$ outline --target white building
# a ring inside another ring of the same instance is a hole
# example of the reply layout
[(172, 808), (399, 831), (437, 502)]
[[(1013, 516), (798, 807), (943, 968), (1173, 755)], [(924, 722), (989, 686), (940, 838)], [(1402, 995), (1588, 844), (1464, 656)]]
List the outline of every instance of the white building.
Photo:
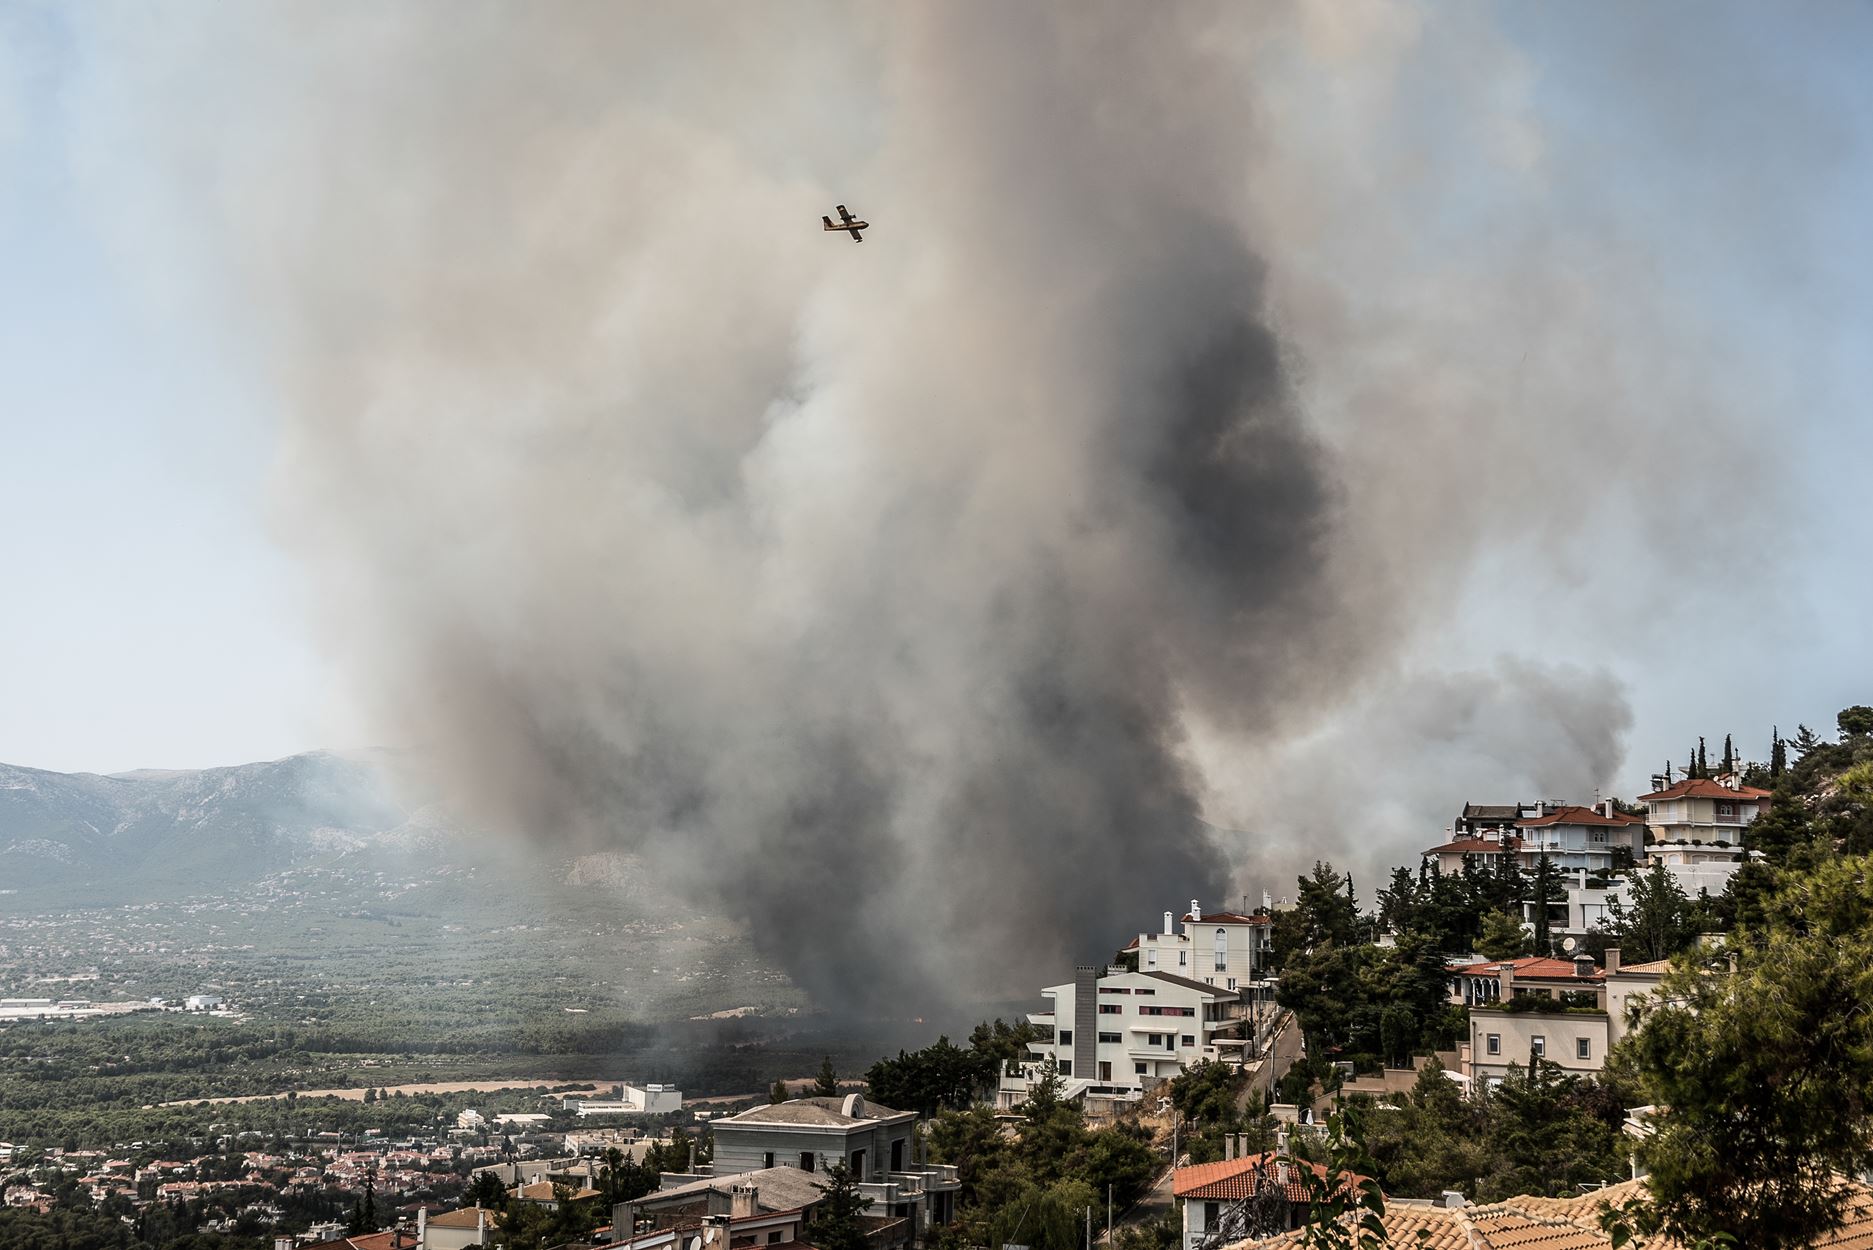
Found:
[(1742, 785), (1737, 778), (1686, 779), (1642, 797), (1648, 804), (1647, 819), (1653, 841), (1647, 849), (1647, 863), (1663, 864), (1689, 896), (1696, 897), (1700, 890), (1719, 895), (1748, 856), (1742, 845), (1747, 827), (1767, 810), (1773, 796), (1769, 791)]
[(1229, 990), (1244, 990), (1257, 983), (1272, 954), (1272, 927), (1268, 916), (1219, 911), (1203, 912), (1198, 901), (1192, 899), (1189, 910), (1182, 918), (1182, 932), (1176, 931), (1171, 911), (1163, 913), (1162, 932), (1141, 934), (1126, 948), (1126, 953), (1136, 952), (1138, 972), (1165, 972)]
[(1093, 967), (1080, 967), (1073, 982), (1044, 988), (1041, 995), (1052, 1000), (1052, 1009), (1029, 1014), (1031, 1022), (1053, 1030), (1049, 1038), (1028, 1044), (1033, 1057), (1017, 1076), (1004, 1075), (998, 1089), (998, 1106), (1009, 1109), (1023, 1101), (1051, 1058), (1069, 1096), (1097, 1094), (1138, 1097), (1146, 1089), (1203, 1060), (1239, 1062), (1250, 1041), (1250, 1002), (1240, 990), (1217, 986), (1161, 970), (1112, 968), (1101, 974)]
[[(1636, 864), (1643, 856), (1646, 819), (1617, 811), (1609, 799), (1596, 808), (1563, 806), (1541, 816), (1517, 821), (1518, 854), (1524, 873), (1537, 868), (1543, 854), (1555, 869), (1601, 873), (1613, 870), (1619, 857)], [(1617, 855), (1623, 847), (1627, 857)]]
[(224, 999), (216, 995), (201, 994), (187, 997), (184, 1002), (184, 1010), (189, 1011), (210, 1011), (220, 1009), (224, 1004)]
[(1768, 809), (1772, 792), (1743, 785), (1733, 777), (1722, 781), (1702, 778), (1683, 780), (1642, 797), (1648, 806), (1647, 822), (1656, 843), (1714, 844), (1718, 843), (1741, 844), (1745, 828)]
[(682, 1092), (675, 1085), (660, 1083), (647, 1083), (641, 1086), (626, 1084), (622, 1086), (622, 1101), (642, 1114), (663, 1114), (681, 1111), (683, 1104)]

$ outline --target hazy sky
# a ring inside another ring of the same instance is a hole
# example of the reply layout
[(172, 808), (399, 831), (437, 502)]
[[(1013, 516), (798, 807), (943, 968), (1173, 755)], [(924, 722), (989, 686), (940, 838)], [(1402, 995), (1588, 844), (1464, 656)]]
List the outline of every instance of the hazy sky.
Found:
[[(1827, 725), (1842, 702), (1873, 700), (1868, 624), (1873, 602), (1873, 472), (1873, 260), (1867, 223), (1873, 220), (1873, 76), (1865, 72), (1873, 8), (1852, 4), (1714, 6), (1707, 4), (1508, 6), (1497, 17), (1526, 71), (1530, 106), (1555, 157), (1549, 198), (1529, 201), (1529, 215), (1572, 212), (1585, 201), (1616, 214), (1642, 267), (1632, 284), (1672, 283), (1781, 406), (1753, 427), (1763, 455), (1790, 466), (1796, 486), (1777, 571), (1744, 563), (1711, 575), (1727, 587), (1706, 619), (1691, 623), (1657, 609), (1643, 576), (1612, 588), (1592, 576), (1592, 553), (1518, 543), (1480, 559), (1447, 624), (1416, 646), (1410, 661), (1434, 668), (1521, 654), (1606, 668), (1625, 684), (1634, 715), (1624, 789), (1700, 733), (1738, 732), (1745, 750), (1761, 755), (1770, 722)], [(254, 361), (266, 350), (238, 312), (192, 300), (152, 271), (189, 264), (195, 242), (166, 239), (161, 222), (97, 172), (122, 157), (91, 139), (101, 84), (125, 54), (68, 6), (0, 0), (0, 663), (0, 760), (64, 770), (202, 766), (358, 743), (363, 730), (305, 620), (314, 588), (275, 542), (269, 502), (281, 402)], [(1752, 480), (1689, 480), (1671, 458), (1645, 468), (1649, 488), (1681, 499), (1686, 520), (1733, 511)], [(1473, 187), (1442, 188), (1443, 213), (1412, 223), (1414, 249), (1462, 252)], [(1564, 492), (1588, 510), (1606, 505), (1593, 480), (1553, 480), (1538, 462), (1500, 465), (1531, 493)], [(1422, 89), (1404, 94), (1413, 126), (1444, 127), (1431, 57)], [(707, 246), (682, 234), (682, 203), (670, 203), (673, 247)], [(1696, 411), (1676, 417), (1688, 444), (1704, 435)]]

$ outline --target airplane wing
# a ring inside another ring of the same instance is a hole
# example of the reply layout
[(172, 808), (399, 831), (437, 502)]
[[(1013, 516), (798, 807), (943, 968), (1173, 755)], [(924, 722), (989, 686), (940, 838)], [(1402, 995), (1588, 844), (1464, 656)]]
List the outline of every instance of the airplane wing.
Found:
[(855, 228), (849, 231), (854, 241), (859, 242), (863, 241), (859, 230)]
[(830, 217), (823, 215), (821, 220), (824, 224), (824, 229), (831, 230), (835, 228)]
[(837, 205), (836, 209), (842, 221), (849, 222), (853, 219), (846, 206), (842, 205)]

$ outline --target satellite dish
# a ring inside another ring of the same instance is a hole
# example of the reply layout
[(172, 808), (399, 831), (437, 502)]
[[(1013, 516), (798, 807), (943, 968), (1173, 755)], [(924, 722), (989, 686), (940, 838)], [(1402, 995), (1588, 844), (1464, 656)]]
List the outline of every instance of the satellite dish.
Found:
[(1571, 954), (1575, 951), (1579, 944), (1574, 937), (1569, 936), (1562, 941), (1561, 945), (1563, 950)]

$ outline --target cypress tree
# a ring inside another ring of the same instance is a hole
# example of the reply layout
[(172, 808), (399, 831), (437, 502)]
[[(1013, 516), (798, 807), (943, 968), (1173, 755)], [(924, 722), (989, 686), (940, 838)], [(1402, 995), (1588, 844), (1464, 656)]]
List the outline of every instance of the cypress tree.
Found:
[(1727, 733), (1725, 738), (1722, 761), (1722, 772), (1727, 775), (1735, 771), (1736, 760), (1733, 745), (1732, 736)]
[(1772, 727), (1772, 748), (1770, 762), (1769, 774), (1772, 781), (1779, 780), (1786, 768), (1786, 744), (1779, 734), (1779, 727)]
[(1697, 769), (1697, 776), (1701, 779), (1708, 778), (1710, 774), (1708, 768), (1705, 739), (1699, 736), (1696, 761)]

